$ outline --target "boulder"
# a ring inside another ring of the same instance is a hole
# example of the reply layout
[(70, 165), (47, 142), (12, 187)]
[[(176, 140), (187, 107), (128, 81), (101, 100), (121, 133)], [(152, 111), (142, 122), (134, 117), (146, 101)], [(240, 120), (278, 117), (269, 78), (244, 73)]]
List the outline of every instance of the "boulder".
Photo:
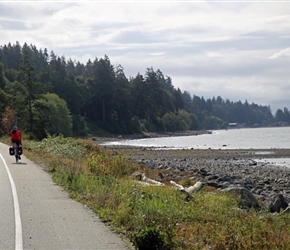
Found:
[(142, 137), (145, 138), (151, 138), (151, 135), (149, 133), (143, 132), (142, 133)]
[(260, 207), (260, 205), (256, 197), (247, 189), (243, 187), (232, 186), (222, 190), (222, 191), (227, 192), (229, 192), (240, 197), (240, 202), (243, 209), (248, 209), (252, 208), (259, 209)]
[(279, 194), (275, 196), (274, 197), (270, 202), (268, 209), (269, 209), (269, 212), (273, 213), (277, 212), (278, 214), (281, 210), (281, 209), (285, 210), (288, 206), (288, 204), (285, 199), (283, 195), (281, 194)]

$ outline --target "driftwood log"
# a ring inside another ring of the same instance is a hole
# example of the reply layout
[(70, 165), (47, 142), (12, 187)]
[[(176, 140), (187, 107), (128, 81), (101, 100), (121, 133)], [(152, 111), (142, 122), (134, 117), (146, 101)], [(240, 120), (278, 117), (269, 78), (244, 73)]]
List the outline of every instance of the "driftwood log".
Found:
[[(171, 185), (181, 191), (186, 193), (188, 197), (189, 198), (193, 198), (192, 194), (197, 191), (200, 190), (203, 184), (201, 181), (196, 182), (193, 186), (188, 187), (184, 187), (181, 185), (173, 181), (170, 181)], [(147, 186), (165, 186), (164, 183), (149, 178), (143, 173), (142, 173), (137, 172), (132, 175), (137, 179), (138, 179), (138, 183), (140, 183), (140, 185)]]
[(193, 193), (201, 189), (201, 188), (203, 184), (201, 181), (196, 182), (194, 185), (187, 188), (186, 188), (181, 185), (176, 183), (177, 182), (171, 181), (170, 182), (170, 183), (181, 191), (184, 192), (186, 192), (188, 196), (188, 198), (193, 198)]
[(165, 184), (160, 182), (149, 178), (143, 173), (136, 172), (131, 176), (135, 176), (133, 177), (139, 181), (137, 182), (141, 184), (139, 185), (150, 186), (165, 186), (163, 185)]

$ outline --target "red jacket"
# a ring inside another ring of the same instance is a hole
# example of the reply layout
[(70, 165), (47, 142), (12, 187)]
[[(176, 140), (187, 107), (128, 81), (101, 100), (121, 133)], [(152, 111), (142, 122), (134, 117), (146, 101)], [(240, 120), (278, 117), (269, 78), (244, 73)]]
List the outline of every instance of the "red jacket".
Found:
[(20, 130), (15, 130), (17, 131), (11, 131), (10, 134), (11, 141), (17, 141), (21, 142), (21, 134)]

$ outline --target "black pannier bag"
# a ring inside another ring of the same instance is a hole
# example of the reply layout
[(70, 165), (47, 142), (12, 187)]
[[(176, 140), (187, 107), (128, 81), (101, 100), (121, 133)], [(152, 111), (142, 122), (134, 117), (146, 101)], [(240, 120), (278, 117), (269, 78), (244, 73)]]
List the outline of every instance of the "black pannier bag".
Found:
[(19, 146), (18, 149), (18, 155), (22, 155), (22, 147)]
[(11, 156), (15, 154), (14, 149), (15, 148), (11, 147), (9, 149), (9, 153)]

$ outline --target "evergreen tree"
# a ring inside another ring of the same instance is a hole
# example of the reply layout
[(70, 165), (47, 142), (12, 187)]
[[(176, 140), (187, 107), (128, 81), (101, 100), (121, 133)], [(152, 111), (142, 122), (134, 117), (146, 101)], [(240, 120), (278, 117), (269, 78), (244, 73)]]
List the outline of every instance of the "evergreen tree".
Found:
[(91, 88), (93, 95), (92, 105), (94, 106), (94, 110), (96, 110), (96, 106), (100, 106), (99, 118), (101, 122), (105, 123), (111, 119), (113, 109), (112, 104), (112, 99), (114, 95), (115, 89), (114, 82), (115, 84), (115, 74), (113, 66), (112, 66), (108, 56), (105, 55), (105, 57), (95, 61), (94, 71), (93, 84)]
[[(29, 56), (29, 51), (27, 46), (24, 46), (22, 51), (23, 51), (22, 59), (20, 67), (21, 71), (20, 70), (21, 76), (21, 84), (22, 86), (20, 95), (18, 95), (18, 98), (23, 100), (23, 105), (20, 106), (19, 105), (17, 115), (22, 118), (21, 121), (22, 126), (24, 126), (26, 130), (32, 134), (36, 134), (39, 130), (39, 126), (44, 127), (45, 124), (36, 122), (36, 115), (34, 109), (39, 110), (41, 114), (41, 107), (36, 106), (36, 101), (42, 98), (43, 90), (44, 92), (43, 86), (39, 83), (35, 81), (34, 69), (31, 64)], [(28, 114), (28, 116), (25, 115)]]
[(4, 90), (5, 88), (6, 83), (4, 75), (4, 68), (3, 63), (0, 62), (0, 89)]

